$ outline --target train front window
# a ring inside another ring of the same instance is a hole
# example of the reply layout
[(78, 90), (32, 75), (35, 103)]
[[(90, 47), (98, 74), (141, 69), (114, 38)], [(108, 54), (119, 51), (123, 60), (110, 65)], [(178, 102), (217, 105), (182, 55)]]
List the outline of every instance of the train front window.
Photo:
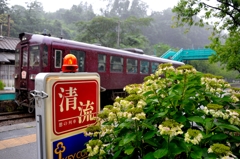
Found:
[(43, 53), (42, 57), (43, 55), (42, 60), (42, 65), (43, 67), (47, 67), (48, 65), (48, 47), (49, 46), (45, 45), (43, 47)]
[(127, 72), (130, 73), (137, 73), (137, 60), (135, 59), (127, 59)]
[(39, 66), (40, 62), (40, 51), (39, 46), (31, 46), (30, 49), (30, 66)]
[(61, 68), (62, 62), (62, 50), (55, 50), (55, 68)]
[(152, 72), (150, 73), (155, 73), (156, 69), (157, 70), (159, 63), (155, 62), (152, 62)]
[(149, 62), (147, 61), (140, 61), (140, 73), (144, 74), (148, 74), (149, 72)]
[(22, 66), (27, 66), (28, 62), (28, 54), (27, 47), (24, 47), (22, 50)]
[(19, 59), (20, 53), (18, 48), (15, 52), (15, 65), (16, 67), (19, 66)]
[(98, 56), (98, 71), (101, 72), (105, 72), (106, 68), (106, 55), (100, 54)]
[(123, 70), (123, 58), (115, 56), (111, 56), (110, 58), (111, 64), (111, 72), (122, 72)]

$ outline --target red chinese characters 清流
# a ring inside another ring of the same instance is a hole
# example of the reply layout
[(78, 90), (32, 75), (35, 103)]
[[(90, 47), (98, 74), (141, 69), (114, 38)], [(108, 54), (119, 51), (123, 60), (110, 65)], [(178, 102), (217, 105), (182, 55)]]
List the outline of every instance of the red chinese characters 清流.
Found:
[(53, 84), (52, 89), (52, 109), (53, 117), (52, 115), (53, 127), (53, 131), (55, 135), (59, 135), (78, 130), (86, 128), (89, 125), (95, 124), (96, 120), (95, 118), (99, 112), (99, 83), (95, 80), (77, 80), (73, 81), (58, 81)]

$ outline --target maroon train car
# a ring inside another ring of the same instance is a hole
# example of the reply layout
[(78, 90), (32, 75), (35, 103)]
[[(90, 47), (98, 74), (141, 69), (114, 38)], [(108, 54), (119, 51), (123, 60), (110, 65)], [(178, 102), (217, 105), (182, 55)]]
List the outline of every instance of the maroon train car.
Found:
[(105, 91), (101, 93), (101, 105), (107, 104), (115, 98), (115, 97), (125, 93), (123, 89), (126, 85), (134, 83), (142, 83), (144, 77), (154, 72), (159, 64), (164, 63), (171, 63), (176, 67), (184, 64), (184, 63), (147, 55), (143, 54), (142, 50), (136, 49), (127, 49), (123, 50), (110, 48), (101, 46), (74, 41), (61, 38), (53, 37), (49, 35), (43, 35), (26, 33), (19, 34), (20, 41), (16, 48), (15, 78), (16, 102), (20, 105), (26, 106), (30, 108), (34, 108), (34, 98), (31, 96), (30, 91), (34, 90), (35, 83), (34, 83), (36, 75), (41, 72), (60, 72), (64, 56), (70, 53), (75, 55), (78, 60), (79, 72), (97, 72), (100, 76), (101, 86)]

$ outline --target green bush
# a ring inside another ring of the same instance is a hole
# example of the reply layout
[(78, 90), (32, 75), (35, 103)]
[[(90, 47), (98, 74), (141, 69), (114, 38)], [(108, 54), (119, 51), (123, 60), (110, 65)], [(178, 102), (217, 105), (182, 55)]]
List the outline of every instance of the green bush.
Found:
[(98, 116), (99, 122), (102, 124), (88, 127), (85, 135), (93, 137), (86, 145), (86, 150), (89, 154), (89, 158), (118, 158), (131, 159), (135, 158), (152, 159), (165, 158), (169, 159), (180, 158), (184, 159), (191, 158), (196, 159), (235, 158), (240, 157), (239, 147), (240, 143), (240, 130), (239, 107), (240, 89), (233, 88), (220, 77), (209, 74), (203, 74), (188, 64), (175, 69), (171, 64), (160, 64), (157, 72), (146, 78), (142, 84), (132, 84), (125, 87), (125, 90), (130, 94), (125, 98), (117, 98), (114, 104), (105, 106), (103, 110)]
[(0, 90), (4, 90), (5, 84), (4, 85), (3, 81), (0, 80)]

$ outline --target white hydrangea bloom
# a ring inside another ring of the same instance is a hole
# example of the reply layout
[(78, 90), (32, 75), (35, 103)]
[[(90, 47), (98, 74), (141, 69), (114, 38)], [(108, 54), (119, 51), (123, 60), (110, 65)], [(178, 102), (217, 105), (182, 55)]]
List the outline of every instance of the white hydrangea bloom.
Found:
[(158, 126), (160, 127), (158, 127), (160, 131), (160, 134), (163, 135), (169, 135), (171, 137), (176, 136), (180, 134), (183, 134), (183, 131), (180, 129), (184, 126), (182, 125), (171, 128), (166, 126), (160, 125)]
[(188, 132), (186, 134), (185, 132), (184, 138), (185, 136), (184, 140), (185, 142), (194, 144), (195, 145), (199, 144), (201, 140), (203, 137), (201, 133), (200, 133), (196, 136), (194, 137), (190, 136)]

